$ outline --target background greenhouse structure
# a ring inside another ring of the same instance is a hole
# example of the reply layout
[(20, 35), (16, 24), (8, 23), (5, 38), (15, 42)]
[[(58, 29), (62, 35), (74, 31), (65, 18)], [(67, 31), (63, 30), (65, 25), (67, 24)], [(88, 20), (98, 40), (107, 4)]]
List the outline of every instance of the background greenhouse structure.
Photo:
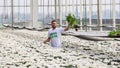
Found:
[(29, 28), (42, 28), (50, 25), (51, 20), (56, 19), (59, 23), (60, 26), (66, 26), (66, 16), (70, 13), (74, 14), (77, 18), (79, 21), (80, 30), (86, 30), (90, 31), (92, 30), (107, 31), (118, 28), (120, 27), (120, 0), (0, 0), (0, 22), (1, 26), (9, 26), (7, 25), (14, 27), (20, 27), (20, 28), (24, 27)]

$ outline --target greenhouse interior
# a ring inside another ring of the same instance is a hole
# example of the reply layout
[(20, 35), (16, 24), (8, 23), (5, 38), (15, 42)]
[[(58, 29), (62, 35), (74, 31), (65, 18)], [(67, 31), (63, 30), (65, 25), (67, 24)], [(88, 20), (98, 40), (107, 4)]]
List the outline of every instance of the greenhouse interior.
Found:
[(120, 0), (0, 0), (0, 68), (120, 68)]

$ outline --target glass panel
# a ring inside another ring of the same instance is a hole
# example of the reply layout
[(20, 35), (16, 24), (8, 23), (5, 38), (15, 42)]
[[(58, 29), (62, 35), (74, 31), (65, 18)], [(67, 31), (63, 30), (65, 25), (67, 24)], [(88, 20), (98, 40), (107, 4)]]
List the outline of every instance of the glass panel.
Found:
[(38, 5), (42, 5), (42, 1), (44, 0), (38, 0)]
[(26, 5), (29, 6), (30, 6), (30, 0), (26, 0)]
[(20, 0), (19, 3), (20, 6), (24, 6), (25, 4), (25, 0)]
[(93, 0), (92, 3), (93, 4), (95, 4), (96, 5), (98, 0)]
[(89, 4), (90, 2), (90, 0), (86, 0), (86, 4)]
[(64, 7), (66, 6), (62, 7), (63, 12), (62, 10), (62, 16), (63, 20), (67, 19), (65, 18), (66, 16), (66, 12), (65, 14), (66, 10), (65, 11), (66, 7)]
[(4, 0), (0, 0), (0, 6), (4, 6)]
[(72, 3), (73, 5), (72, 0), (70, 0), (68, 1), (69, 5), (72, 5)]
[[(115, 10), (116, 19), (120, 19), (120, 5), (116, 5)], [(118, 10), (118, 8), (119, 8), (119, 9)]]
[(91, 14), (92, 20), (92, 25), (97, 25), (98, 14), (97, 13), (97, 5), (93, 5), (92, 8), (92, 16)]
[(93, 5), (95, 6), (92, 6), (92, 19), (97, 19), (98, 18), (97, 15), (97, 6)]
[(81, 0), (82, 5), (83, 5), (85, 0)]
[(7, 0), (5, 1), (6, 5), (7, 6), (11, 6), (11, 0)]
[(66, 1), (69, 2), (68, 0), (61, 0), (63, 6), (64, 5), (68, 5), (66, 2)]
[(18, 6), (19, 5), (19, 1), (21, 0), (13, 0), (13, 4), (14, 6)]
[(46, 5), (48, 5), (48, 0), (43, 0), (43, 4)]
[(52, 5), (56, 5), (55, 4), (54, 0), (50, 0), (50, 4)]
[(0, 23), (4, 20), (2, 20), (3, 16), (3, 8), (1, 6), (0, 9), (1, 10), (2, 10), (1, 12), (0, 10)]
[(11, 8), (9, 7), (5, 8), (7, 9), (6, 18), (6, 22), (11, 22), (12, 21), (11, 18)]
[(43, 18), (42, 19), (43, 15), (43, 8), (41, 7), (39, 7), (38, 16), (39, 20), (42, 20)]
[(19, 11), (17, 7), (14, 7), (14, 21), (17, 22), (19, 21)]
[(106, 5), (104, 4), (108, 5), (112, 4), (112, 0), (102, 0), (102, 4), (103, 4)]
[(120, 5), (120, 0), (115, 0), (115, 3), (118, 4), (119, 3)]

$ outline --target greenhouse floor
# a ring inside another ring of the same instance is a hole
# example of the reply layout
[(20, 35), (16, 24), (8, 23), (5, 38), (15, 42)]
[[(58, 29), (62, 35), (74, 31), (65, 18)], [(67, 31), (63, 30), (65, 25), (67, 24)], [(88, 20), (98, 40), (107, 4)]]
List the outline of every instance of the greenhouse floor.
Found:
[(22, 29), (13, 29), (15, 30), (7, 29), (0, 29), (0, 68), (69, 68), (67, 67), (72, 68), (120, 68), (120, 42), (118, 41), (96, 41), (86, 40), (69, 35), (65, 36), (64, 34), (62, 37), (62, 43), (63, 47), (61, 48), (55, 48), (51, 47), (50, 43), (44, 44), (43, 42), (47, 37), (48, 35), (47, 31), (37, 31)]

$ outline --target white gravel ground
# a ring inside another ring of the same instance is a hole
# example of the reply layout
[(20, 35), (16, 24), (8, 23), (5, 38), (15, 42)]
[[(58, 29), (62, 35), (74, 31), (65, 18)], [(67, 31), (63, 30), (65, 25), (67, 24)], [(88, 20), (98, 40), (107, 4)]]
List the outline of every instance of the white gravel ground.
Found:
[(41, 31), (43, 32), (37, 31), (24, 30), (20, 30), (2, 29), (4, 30), (0, 30), (0, 68), (120, 68), (120, 42), (118, 41), (89, 41), (81, 39), (71, 36), (62, 36), (63, 46), (62, 48), (57, 48), (57, 49), (50, 46), (50, 43), (44, 44), (43, 43), (43, 39), (44, 41), (47, 37), (47, 31)]

